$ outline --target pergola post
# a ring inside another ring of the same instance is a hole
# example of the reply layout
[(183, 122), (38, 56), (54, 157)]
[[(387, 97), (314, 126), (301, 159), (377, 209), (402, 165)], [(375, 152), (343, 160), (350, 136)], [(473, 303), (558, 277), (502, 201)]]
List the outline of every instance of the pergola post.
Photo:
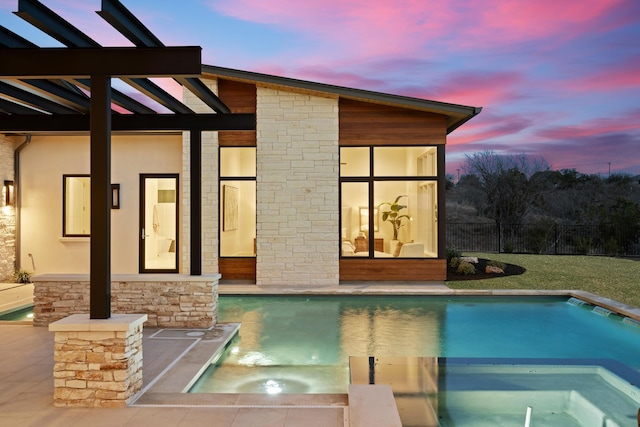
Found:
[(190, 209), (190, 249), (191, 257), (190, 274), (198, 276), (202, 274), (202, 247), (201, 243), (202, 237), (202, 161), (201, 157), (202, 133), (199, 129), (192, 129), (190, 132), (190, 196), (191, 202)]
[(110, 186), (111, 164), (111, 76), (100, 75), (91, 77), (92, 88), (91, 95), (90, 138), (91, 206), (90, 222), (91, 226), (90, 249), (90, 319), (107, 319), (111, 317), (111, 267), (110, 256), (111, 252), (110, 237), (111, 193)]

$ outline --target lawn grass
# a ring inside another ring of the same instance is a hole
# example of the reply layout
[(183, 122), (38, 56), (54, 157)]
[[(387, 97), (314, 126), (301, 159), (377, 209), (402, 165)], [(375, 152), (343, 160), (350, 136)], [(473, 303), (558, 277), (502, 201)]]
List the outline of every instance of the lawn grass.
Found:
[(525, 274), (481, 280), (447, 281), (447, 286), (454, 289), (520, 289), (543, 290), (580, 290), (590, 292), (640, 308), (640, 261), (608, 257), (590, 256), (573, 256), (479, 253), (464, 253), (463, 256), (473, 256), (518, 265), (526, 268)]

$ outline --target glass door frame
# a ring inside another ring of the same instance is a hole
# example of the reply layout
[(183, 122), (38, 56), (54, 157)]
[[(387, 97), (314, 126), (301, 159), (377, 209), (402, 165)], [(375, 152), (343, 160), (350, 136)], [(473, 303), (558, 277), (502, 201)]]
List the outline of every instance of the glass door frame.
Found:
[[(139, 217), (139, 274), (160, 273), (178, 273), (179, 269), (180, 227), (179, 229), (180, 183), (179, 174), (175, 173), (160, 174), (156, 173), (150, 174), (140, 174)], [(175, 222), (175, 268), (171, 269), (156, 269), (146, 268), (145, 261), (145, 238), (149, 234), (145, 234), (146, 208), (145, 200), (146, 198), (146, 179), (155, 179), (159, 179), (174, 178), (176, 183)]]

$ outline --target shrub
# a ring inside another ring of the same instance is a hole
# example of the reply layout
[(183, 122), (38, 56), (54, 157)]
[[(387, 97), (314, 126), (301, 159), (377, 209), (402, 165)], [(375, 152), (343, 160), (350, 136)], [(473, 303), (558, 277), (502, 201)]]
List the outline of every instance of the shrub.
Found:
[(609, 256), (615, 256), (619, 254), (619, 244), (616, 238), (612, 236), (611, 235), (604, 243), (604, 247), (605, 253)]
[(525, 233), (524, 238), (526, 247), (530, 252), (540, 254), (547, 252), (547, 246), (551, 240), (552, 243), (556, 225), (553, 221), (546, 219), (540, 219), (530, 224), (524, 229)]
[(575, 244), (576, 250), (578, 254), (585, 255), (589, 254), (590, 250), (591, 246), (592, 248), (593, 243), (592, 239), (589, 237), (579, 237), (578, 239), (577, 237)]
[(21, 269), (19, 270), (18, 270), (14, 273), (12, 278), (13, 282), (18, 283), (31, 283), (31, 278), (30, 280), (31, 273), (25, 270)]
[(449, 266), (454, 269), (457, 269), (461, 262), (461, 258), (459, 257), (453, 257), (449, 262)]
[(448, 262), (450, 262), (452, 259), (457, 258), (459, 259), (462, 255), (462, 253), (454, 248), (450, 247), (449, 246), (446, 250), (446, 257)]
[(504, 271), (506, 268), (506, 263), (494, 260), (488, 260), (486, 264), (487, 266), (491, 266), (499, 268)]
[(504, 248), (503, 249), (504, 253), (513, 253), (514, 251), (514, 246), (512, 242), (510, 241), (509, 241), (504, 244)]
[(464, 261), (460, 261), (460, 262), (456, 270), (458, 274), (462, 274), (466, 275), (475, 274), (476, 272), (475, 268), (471, 263)]

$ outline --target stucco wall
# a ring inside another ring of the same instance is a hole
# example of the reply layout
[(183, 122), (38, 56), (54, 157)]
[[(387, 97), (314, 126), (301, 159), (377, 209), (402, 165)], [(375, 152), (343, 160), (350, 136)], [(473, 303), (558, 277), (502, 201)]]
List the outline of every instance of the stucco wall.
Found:
[(13, 139), (0, 134), (0, 184), (2, 188), (0, 204), (0, 281), (4, 281), (11, 277), (14, 271), (15, 263), (15, 238), (16, 212), (14, 207), (10, 206), (5, 206), (5, 194), (3, 185), (5, 180), (14, 181), (14, 157), (15, 143)]
[(338, 246), (339, 212), (338, 187), (339, 160), (338, 137), (338, 100), (258, 87), (257, 94), (257, 252), (256, 269), (258, 285), (337, 285), (339, 281)]
[[(62, 238), (62, 187), (64, 174), (86, 174), (90, 172), (89, 136), (33, 136), (31, 143), (21, 153), (21, 259), (22, 267), (37, 274), (85, 274), (89, 272), (90, 251), (89, 238)], [(112, 274), (138, 274), (140, 173), (181, 173), (182, 165), (180, 136), (148, 136), (112, 136), (112, 183), (119, 183), (121, 208), (111, 211), (111, 256)]]

